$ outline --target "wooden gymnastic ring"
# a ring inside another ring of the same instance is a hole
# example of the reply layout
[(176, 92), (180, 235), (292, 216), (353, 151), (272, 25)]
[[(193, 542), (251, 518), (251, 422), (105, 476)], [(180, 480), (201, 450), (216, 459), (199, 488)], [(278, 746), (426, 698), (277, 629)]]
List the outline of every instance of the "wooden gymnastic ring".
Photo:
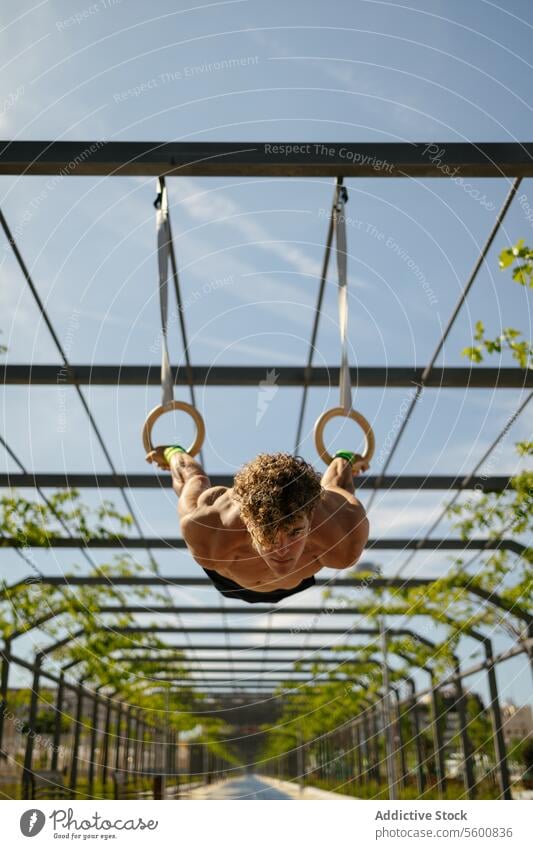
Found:
[(322, 460), (328, 465), (335, 459), (329, 454), (325, 447), (323, 437), (325, 425), (333, 418), (339, 416), (351, 418), (362, 428), (365, 436), (365, 449), (360, 458), (369, 464), (375, 450), (375, 438), (371, 425), (362, 414), (352, 409), (347, 411), (342, 407), (336, 407), (328, 410), (321, 415), (317, 420), (314, 427), (315, 446)]
[(175, 410), (181, 410), (189, 414), (195, 421), (197, 430), (195, 438), (187, 453), (192, 456), (196, 455), (199, 452), (205, 437), (205, 426), (203, 418), (197, 409), (193, 406), (185, 402), (175, 400), (165, 405), (159, 405), (152, 409), (149, 413), (144, 424), (142, 432), (142, 439), (145, 452), (147, 455), (155, 450), (151, 438), (152, 429), (157, 419), (166, 413)]

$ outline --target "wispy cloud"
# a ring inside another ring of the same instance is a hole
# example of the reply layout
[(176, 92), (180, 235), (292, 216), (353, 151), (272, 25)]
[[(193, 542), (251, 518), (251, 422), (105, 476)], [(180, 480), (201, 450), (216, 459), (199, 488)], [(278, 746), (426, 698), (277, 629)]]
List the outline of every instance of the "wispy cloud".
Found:
[(214, 349), (220, 352), (227, 348), (232, 354), (239, 353), (248, 356), (259, 357), (263, 357), (269, 365), (273, 363), (278, 363), (285, 366), (287, 362), (287, 356), (282, 352), (277, 353), (274, 348), (262, 347), (255, 344), (248, 345), (241, 342), (236, 342), (222, 337), (214, 336), (211, 332), (209, 335), (202, 338), (201, 342), (203, 346)]
[[(182, 178), (180, 185), (184, 191), (189, 193), (183, 206), (191, 219), (206, 222), (223, 222), (253, 244), (285, 261), (302, 275), (319, 276), (321, 265), (309, 257), (304, 251), (288, 242), (282, 242), (273, 239), (271, 234), (256, 218), (257, 213), (251, 213), (241, 207), (226, 194), (217, 190), (203, 190), (197, 182), (191, 179)], [(301, 212), (308, 214), (306, 209)]]
[(408, 537), (424, 531), (431, 523), (442, 509), (442, 504), (437, 504), (431, 507), (391, 507), (381, 504), (377, 510), (372, 512), (371, 533), (372, 538), (393, 536), (399, 531), (409, 531)]

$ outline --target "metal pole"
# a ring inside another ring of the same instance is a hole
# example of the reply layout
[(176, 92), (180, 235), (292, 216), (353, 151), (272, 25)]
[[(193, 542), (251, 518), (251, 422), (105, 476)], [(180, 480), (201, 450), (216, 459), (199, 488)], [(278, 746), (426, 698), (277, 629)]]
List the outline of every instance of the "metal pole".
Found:
[(358, 781), (364, 781), (363, 774), (363, 755), (361, 735), (361, 729), (360, 724), (361, 723), (357, 722), (355, 728), (356, 728), (357, 742), (357, 754), (358, 776)]
[(455, 681), (456, 693), (456, 703), (459, 722), (459, 726), (464, 762), (464, 781), (468, 796), (471, 799), (475, 798), (476, 794), (472, 749), (467, 727), (468, 724), (466, 706), (466, 698), (463, 689), (459, 663), (456, 658), (455, 663), (456, 677)]
[(105, 791), (107, 779), (108, 765), (109, 743), (109, 739), (111, 715), (111, 698), (107, 696), (106, 703), (106, 708), (104, 730), (102, 749), (103, 749), (102, 756), (102, 768), (101, 775), (104, 795), (105, 795)]
[(1, 652), (2, 658), (2, 662), (0, 688), (0, 758), (7, 759), (7, 754), (3, 749), (4, 719), (7, 712), (7, 702), (10, 659), (11, 644), (10, 641), (6, 639), (4, 644), (4, 648)]
[(122, 704), (123, 703), (119, 702), (117, 708), (117, 712), (115, 730), (115, 742), (114, 765), (114, 770), (117, 771), (119, 770), (120, 761), (121, 741), (121, 732), (122, 710)]
[(93, 707), (91, 724), (90, 747), (88, 774), (88, 795), (92, 796), (93, 790), (95, 769), (96, 765), (96, 748), (98, 729), (99, 698), (95, 690), (93, 697)]
[(410, 701), (410, 710), (412, 722), (413, 734), (413, 738), (415, 745), (417, 768), (417, 784), (419, 796), (423, 795), (425, 788), (425, 777), (423, 765), (424, 757), (422, 749), (420, 734), (420, 725), (418, 707), (416, 696), (416, 687), (414, 681), (408, 677), (407, 682), (411, 692)]
[(30, 783), (31, 779), (33, 751), (38, 704), (38, 700), (41, 668), (43, 659), (42, 654), (38, 653), (35, 658), (33, 670), (34, 670), (30, 703), (28, 724), (28, 728), (22, 778), (22, 798), (29, 798)]
[(364, 751), (365, 767), (363, 775), (363, 779), (365, 784), (369, 783), (371, 776), (371, 769), (370, 742), (369, 744), (370, 736), (370, 718), (366, 709), (365, 709), (362, 716), (362, 720), (364, 739)]
[(142, 724), (141, 719), (141, 712), (139, 708), (136, 712), (133, 748), (133, 768), (136, 773), (141, 772), (141, 728)]
[(300, 792), (303, 792), (305, 785), (305, 762), (303, 746), (304, 745), (301, 731), (302, 730), (298, 729), (297, 736), (297, 768)]
[(142, 774), (144, 770), (146, 753), (145, 737), (146, 731), (146, 726), (144, 721), (141, 721), (140, 728), (141, 732), (140, 739), (140, 746), (139, 751), (140, 763), (140, 767), (139, 772)]
[(180, 780), (179, 757), (179, 730), (176, 730), (175, 734), (175, 738), (173, 750), (173, 770), (176, 777), (176, 789), (175, 798), (177, 799), (181, 796), (180, 789)]
[(154, 770), (155, 770), (157, 766), (157, 730), (155, 726), (150, 726), (150, 731), (149, 732), (150, 738), (149, 759), (148, 757), (149, 767)]
[(124, 760), (123, 767), (126, 772), (130, 771), (129, 770), (129, 764), (131, 741), (132, 717), (132, 709), (129, 705), (126, 712), (126, 736), (124, 748)]
[(390, 687), (389, 680), (387, 635), (383, 616), (379, 616), (379, 622), (380, 638), (383, 661), (382, 665), (383, 687), (384, 689), (382, 707), (384, 731), (385, 755), (389, 800), (395, 800), (399, 797), (396, 771), (394, 738), (390, 705)]
[(77, 700), (75, 722), (73, 748), (71, 756), (71, 761), (70, 782), (69, 786), (71, 791), (75, 792), (77, 783), (78, 761), (79, 743), (80, 741), (83, 703), (83, 679), (80, 679), (77, 690)]
[(350, 736), (351, 758), (351, 782), (352, 788), (359, 778), (358, 761), (358, 735), (357, 724), (354, 720), (350, 727)]
[(500, 708), (496, 675), (493, 663), (493, 655), (492, 642), (489, 638), (485, 638), (484, 644), (487, 661), (490, 664), (487, 669), (491, 706), (491, 715), (494, 739), (495, 752), (498, 768), (498, 777), (501, 797), (509, 800), (513, 798), (511, 789), (511, 785), (507, 759), (507, 754)]
[[(527, 649), (527, 653), (529, 658), (529, 667), (531, 671), (531, 675), (533, 675), (533, 644), (529, 641)], [(530, 641), (533, 639), (533, 622), (529, 622), (527, 629), (527, 635)]]
[(373, 706), (371, 713), (371, 743), (373, 751), (373, 763), (372, 772), (375, 779), (379, 785), (381, 782), (381, 768), (379, 744), (379, 719), (377, 706)]
[(393, 691), (396, 703), (396, 710), (395, 723), (396, 727), (395, 744), (400, 756), (400, 781), (403, 788), (407, 787), (407, 773), (406, 756), (401, 725), (401, 717), (400, 698), (398, 689), (394, 687)]
[(61, 670), (57, 689), (54, 725), (53, 743), (51, 765), (52, 772), (58, 770), (58, 759), (60, 746), (61, 732), (61, 722), (63, 710), (64, 690), (64, 671)]
[(435, 761), (437, 777), (437, 787), (442, 798), (446, 797), (445, 796), (447, 785), (444, 760), (444, 753), (442, 735), (442, 730), (440, 724), (441, 714), (438, 699), (439, 699), (438, 686), (435, 682), (433, 672), (429, 670), (431, 675), (432, 688), (431, 691), (431, 698), (433, 718), (433, 732), (435, 755)]

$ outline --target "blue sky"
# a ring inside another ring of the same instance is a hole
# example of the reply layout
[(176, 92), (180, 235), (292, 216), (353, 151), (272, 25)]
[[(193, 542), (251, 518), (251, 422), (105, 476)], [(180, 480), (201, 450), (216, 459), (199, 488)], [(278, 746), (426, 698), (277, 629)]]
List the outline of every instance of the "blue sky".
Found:
[[(4, 2), (0, 38), (5, 98), (0, 113), (0, 134), (3, 139), (318, 141), (531, 141), (531, 5), (526, 2), (398, 2), (262, 3), (245, 0), (207, 4), (119, 2), (8, 2)], [(306, 361), (332, 191), (331, 179), (272, 180), (173, 178), (167, 182), (193, 363), (265, 365), (265, 370)], [(1, 177), (1, 205), (72, 363), (155, 363), (159, 362), (153, 178), (62, 178), (49, 189), (47, 177)], [(507, 180), (473, 180), (484, 204), (449, 180), (349, 179), (350, 360), (353, 365), (424, 365), (430, 357), (509, 188)], [(426, 390), (391, 465), (391, 472), (465, 474), (472, 469), (521, 400), (518, 390)], [(73, 389), (60, 395), (55, 387), (7, 387), (0, 412), (2, 434), (27, 467), (38, 471), (108, 471)], [(260, 451), (293, 450), (301, 392), (280, 387), (257, 425), (258, 389), (199, 388), (196, 394), (208, 428), (204, 454), (208, 473), (231, 473)], [(463, 365), (461, 354), (479, 318), (494, 336), (505, 326), (517, 326), (531, 339), (529, 294), (497, 269), (498, 252), (518, 238), (533, 238), (526, 211), (533, 203), (532, 180), (525, 180), (437, 363)], [(58, 363), (57, 353), (10, 251), (1, 243), (0, 324), (10, 363)], [(119, 471), (146, 471), (139, 431), (147, 411), (160, 400), (157, 388), (84, 390)], [(443, 493), (395, 492), (377, 497), (371, 513), (372, 536), (421, 535), (442, 506)], [(373, 423), (379, 451), (409, 390), (355, 389), (353, 402)], [(177, 535), (175, 503), (171, 492), (136, 490), (131, 496), (147, 534)], [(337, 366), (340, 357), (336, 281), (332, 266), (317, 343), (315, 364)], [(335, 387), (310, 392), (301, 453), (321, 468), (312, 440), (314, 418), (339, 398)], [(525, 415), (512, 428), (490, 472), (510, 475), (519, 468), (512, 443), (528, 437), (530, 427)], [(448, 567), (448, 555), (425, 553), (416, 556), (408, 574), (435, 576)], [(164, 573), (194, 574), (197, 567), (185, 553), (157, 555)], [(59, 571), (82, 559), (74, 552), (35, 555), (47, 572)], [(162, 439), (189, 438), (188, 425), (177, 419), (157, 430)], [(529, 697), (520, 662), (507, 680), (516, 699)], [(175, 598), (218, 603), (212, 591), (178, 590)], [(7, 553), (0, 555), (1, 574), (21, 575), (22, 563)], [(332, 427), (327, 436), (341, 448), (352, 443), (354, 431)], [(169, 333), (172, 361), (184, 362), (177, 323)], [(393, 575), (406, 554), (383, 553), (384, 570)], [(414, 260), (435, 296), (431, 300), (407, 260)], [(312, 590), (297, 600), (306, 605), (319, 598)], [(16, 471), (13, 461), (3, 455), (1, 468)], [(98, 504), (99, 493), (87, 492), (87, 501)]]

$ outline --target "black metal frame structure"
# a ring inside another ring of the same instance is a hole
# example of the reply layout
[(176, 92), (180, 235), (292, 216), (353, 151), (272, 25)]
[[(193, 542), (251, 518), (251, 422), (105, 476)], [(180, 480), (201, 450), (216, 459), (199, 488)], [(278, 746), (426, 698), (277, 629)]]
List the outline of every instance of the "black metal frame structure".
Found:
[[(445, 144), (258, 143), (60, 142), (0, 142), (0, 175), (207, 177), (334, 177), (337, 181), (334, 198), (345, 177), (447, 178), (451, 173), (474, 178), (512, 178), (511, 187), (431, 358), (426, 366), (364, 367), (350, 369), (353, 387), (413, 388), (413, 398), (382, 469), (359, 480), (360, 489), (371, 490), (370, 505), (378, 492), (400, 489), (453, 491), (451, 505), (463, 491), (504, 492), (510, 482), (506, 476), (480, 476), (479, 470), (532, 398), (533, 374), (517, 368), (453, 368), (436, 366), (436, 361), (524, 177), (533, 177), (533, 143)], [(288, 682), (293, 675), (268, 666), (274, 653), (295, 652), (292, 645), (269, 644), (271, 635), (292, 635), (295, 629), (272, 627), (272, 616), (295, 613), (320, 617), (325, 608), (255, 608), (254, 612), (268, 616), (268, 628), (228, 627), (226, 617), (250, 612), (221, 602), (221, 607), (174, 605), (170, 587), (209, 586), (208, 578), (161, 577), (152, 550), (185, 548), (183, 540), (145, 537), (132, 505), (129, 489), (168, 487), (167, 475), (118, 472), (82, 389), (84, 385), (146, 386), (159, 384), (159, 369), (148, 365), (71, 365), (5, 216), (0, 209), (0, 224), (59, 354), (60, 365), (4, 365), (0, 369), (4, 385), (71, 385), (77, 394), (109, 466), (109, 473), (37, 473), (26, 468), (1, 435), (0, 441), (19, 471), (0, 474), (0, 487), (32, 487), (49, 503), (45, 490), (56, 487), (119, 489), (139, 535), (102, 540), (79, 538), (61, 521), (65, 536), (50, 536), (43, 544), (50, 548), (78, 548), (93, 568), (92, 551), (97, 548), (146, 549), (153, 574), (112, 580), (118, 586), (161, 586), (167, 594), (168, 606), (112, 605), (101, 607), (99, 614), (127, 613), (174, 616), (177, 624), (131, 626), (115, 629), (102, 625), (102, 630), (128, 634), (181, 633), (185, 643), (154, 647), (141, 644), (114, 661), (128, 668), (140, 659), (133, 650), (145, 651), (159, 672), (175, 675), (177, 667), (186, 674), (179, 688), (198, 688), (224, 709), (224, 700), (240, 699), (245, 706), (263, 697), (277, 698), (272, 687)], [(75, 732), (70, 765), (70, 789), (76, 790), (84, 698), (93, 701), (88, 781), (91, 792), (95, 778), (94, 756), (99, 735), (103, 742), (102, 780), (111, 768), (128, 768), (130, 736), (134, 736), (133, 772), (173, 773), (171, 751), (178, 741), (165, 738), (168, 751), (164, 764), (156, 763), (157, 735), (164, 733), (152, 723), (150, 754), (143, 750), (148, 723), (137, 714), (133, 733), (134, 711), (102, 683), (91, 692), (83, 675), (71, 683), (67, 677), (81, 660), (65, 663), (58, 677), (42, 667), (47, 657), (58, 649), (86, 636), (82, 629), (37, 652), (33, 664), (12, 654), (13, 640), (33, 629), (42, 629), (63, 611), (49, 611), (11, 634), (2, 651), (0, 751), (11, 664), (20, 665), (34, 675), (28, 725), (34, 731), (37, 717), (41, 675), (56, 684), (53, 769), (56, 765), (65, 687), (76, 694)], [(423, 389), (520, 389), (523, 394), (519, 407), (469, 476), (386, 475), (387, 471)], [(515, 605), (511, 611), (497, 594), (469, 588), (480, 600), (515, 615), (527, 629), (528, 636), (495, 658), (489, 637), (470, 628), (465, 634), (482, 644), (486, 660), (465, 671), (457, 665), (453, 677), (438, 682), (431, 667), (422, 667), (430, 676), (430, 689), (418, 693), (412, 678), (407, 677), (408, 697), (402, 701), (393, 681), (397, 712), (395, 726), (399, 735), (400, 784), (406, 785), (405, 741), (401, 740), (400, 708), (406, 705), (413, 722), (419, 794), (426, 787), (417, 700), (425, 691), (431, 697), (437, 786), (444, 795), (446, 782), (437, 697), (442, 688), (452, 684), (456, 689), (464, 762), (465, 792), (473, 797), (475, 788), (462, 679), (482, 670), (487, 670), (501, 797), (511, 797), (494, 665), (525, 651), (533, 657), (533, 628), (530, 614)], [(421, 539), (373, 539), (367, 548), (411, 551), (395, 577), (372, 578), (374, 588), (430, 585), (430, 579), (400, 579), (401, 572), (419, 550), (509, 550), (521, 558), (525, 547), (515, 540), (433, 538), (433, 533), (443, 517), (442, 513)], [(380, 778), (381, 758), (377, 738), (387, 730), (386, 714), (379, 728), (381, 705), (372, 701), (350, 725), (324, 736), (343, 741), (342, 759), (349, 758), (360, 781)], [(191, 364), (175, 255), (171, 239), (171, 268), (186, 366), (173, 370), (175, 386), (187, 386), (193, 405), (195, 386), (256, 386), (265, 369), (240, 366), (211, 367)], [(295, 445), (298, 451), (309, 388), (337, 385), (340, 369), (313, 366), (313, 357), (332, 248), (333, 225), (330, 219), (306, 367), (280, 367), (277, 385), (303, 388)], [(317, 627), (308, 630), (300, 668), (307, 667), (318, 648), (306, 642), (314, 635), (330, 638), (377, 632), (359, 628)], [(313, 746), (299, 744), (274, 766), (278, 775), (301, 776), (306, 772), (304, 750)], [(39, 583), (53, 587), (108, 584), (108, 576), (48, 576), (38, 572)], [(224, 627), (185, 627), (182, 615), (222, 615)], [(23, 775), (26, 790), (33, 770), (33, 733), (27, 735)], [(263, 634), (263, 645), (231, 645), (231, 634)], [(315, 741), (323, 775), (341, 755), (324, 754), (322, 740)], [(192, 634), (222, 634), (227, 644), (192, 642)], [(25, 546), (15, 539), (1, 538), (0, 547), (10, 547), (26, 562)], [(336, 579), (335, 588), (365, 587), (362, 579)], [(24, 590), (25, 581), (16, 581), (3, 590), (7, 599)], [(206, 772), (219, 775), (231, 766), (215, 759)], [(212, 484), (231, 485), (231, 475), (211, 475)], [(357, 663), (357, 646), (346, 647), (349, 667)], [(197, 657), (200, 651), (225, 651), (227, 658)], [(320, 660), (325, 667), (343, 668), (337, 656)], [(262, 658), (235, 657), (235, 652), (262, 651)], [(431, 645), (420, 633), (403, 629), (423, 644)], [(126, 731), (126, 751), (120, 749), (120, 728)], [(284, 689), (284, 697), (297, 698), (298, 689)], [(358, 613), (356, 608), (328, 612), (345, 615)], [(275, 660), (277, 666), (295, 662), (295, 657)], [(116, 710), (115, 736), (111, 731), (111, 711)], [(259, 681), (238, 676), (261, 673)], [(392, 679), (397, 671), (382, 660)], [(205, 669), (225, 662), (227, 670)], [(153, 685), (165, 684), (165, 679), (154, 675)], [(304, 671), (302, 681), (319, 682)], [(119, 741), (110, 757), (110, 740)], [(237, 666), (260, 664), (239, 672)], [(431, 154), (435, 147), (439, 150), (438, 163)], [(416, 667), (413, 656), (401, 656)], [(201, 672), (203, 679), (188, 677)], [(177, 682), (170, 676), (165, 686)]]

